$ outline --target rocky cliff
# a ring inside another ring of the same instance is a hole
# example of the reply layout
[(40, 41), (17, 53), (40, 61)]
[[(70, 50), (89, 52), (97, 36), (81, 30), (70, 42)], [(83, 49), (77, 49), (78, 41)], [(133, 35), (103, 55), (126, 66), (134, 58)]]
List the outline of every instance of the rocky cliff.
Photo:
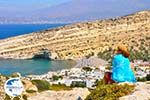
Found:
[(54, 29), (50, 29), (43, 31), (15, 37), (6, 39), (4, 40), (0, 40), (0, 58), (9, 58), (22, 59), (31, 58), (38, 54), (42, 52), (45, 52), (45, 50), (49, 52), (51, 57), (53, 58), (60, 59), (68, 59), (81, 57), (92, 54), (97, 55), (98, 53), (111, 52), (115, 49), (118, 43), (123, 43), (127, 45), (132, 50), (137, 52), (141, 50), (142, 54), (150, 55), (150, 11), (141, 11), (143, 12), (138, 12), (134, 14), (117, 18), (112, 19), (100, 20), (93, 22), (77, 23), (72, 25), (68, 25)]

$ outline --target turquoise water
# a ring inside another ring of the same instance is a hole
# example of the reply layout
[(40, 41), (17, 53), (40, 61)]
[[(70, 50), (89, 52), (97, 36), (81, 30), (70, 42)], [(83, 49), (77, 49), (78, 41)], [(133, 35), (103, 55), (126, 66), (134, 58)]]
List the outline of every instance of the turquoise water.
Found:
[(27, 34), (33, 32), (44, 30), (49, 28), (53, 28), (66, 25), (67, 24), (0, 24), (0, 39), (4, 39), (10, 37), (16, 36), (24, 34)]
[[(5, 75), (9, 75), (15, 72), (19, 72), (23, 75), (36, 74), (43, 74), (48, 72), (49, 71), (54, 71), (69, 68), (73, 67), (75, 64), (75, 62), (70, 60), (66, 61), (52, 61), (39, 59), (37, 60), (4, 60), (0, 59), (0, 73)], [(10, 37), (16, 36), (24, 34), (27, 34), (32, 32), (44, 30), (48, 28), (52, 28), (65, 25), (66, 24), (4, 24), (0, 24), (0, 39), (4, 39)]]
[(56, 71), (58, 70), (71, 68), (76, 65), (75, 61), (71, 60), (59, 61), (53, 61), (41, 59), (37, 59), (39, 60), (0, 60), (0, 73), (4, 75), (9, 75), (15, 72), (20, 72), (23, 76), (26, 75), (34, 74), (38, 75), (46, 73), (49, 71)]

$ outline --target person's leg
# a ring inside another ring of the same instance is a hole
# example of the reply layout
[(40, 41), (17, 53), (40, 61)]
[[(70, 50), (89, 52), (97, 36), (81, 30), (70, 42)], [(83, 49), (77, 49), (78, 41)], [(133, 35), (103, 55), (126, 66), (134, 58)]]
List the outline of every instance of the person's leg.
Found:
[(111, 77), (112, 73), (110, 72), (105, 72), (105, 74), (104, 79), (106, 84), (111, 84), (116, 82), (112, 80)]

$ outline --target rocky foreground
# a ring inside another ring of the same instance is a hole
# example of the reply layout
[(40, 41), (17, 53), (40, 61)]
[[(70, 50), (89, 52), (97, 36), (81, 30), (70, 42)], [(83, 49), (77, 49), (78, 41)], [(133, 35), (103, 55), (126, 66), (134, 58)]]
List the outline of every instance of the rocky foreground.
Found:
[[(28, 97), (28, 100), (77, 100), (79, 97), (83, 99), (84, 100), (87, 96), (88, 95), (90, 94), (89, 90), (86, 88), (73, 88), (72, 90), (68, 90), (67, 92), (67, 90), (55, 91), (50, 90), (42, 92), (30, 93), (26, 93), (28, 92), (22, 93)], [(119, 98), (119, 100), (150, 100), (150, 81), (148, 82), (137, 82), (135, 88), (134, 92), (126, 96)], [(6, 76), (5, 78), (4, 76), (0, 75), (0, 100), (11, 100), (9, 99), (3, 99), (7, 97), (6, 96), (4, 89), (4, 84), (6, 80)], [(38, 91), (36, 86), (31, 83), (30, 81), (24, 80), (23, 81), (26, 92), (27, 90), (34, 91), (32, 90), (37, 91)], [(22, 100), (27, 100), (25, 99), (19, 99)]]
[[(76, 88), (70, 91), (47, 91), (40, 93), (39, 93), (35, 96), (33, 96), (29, 97), (29, 100), (77, 100), (79, 96), (84, 100), (85, 99), (88, 94), (89, 96), (90, 91), (89, 93), (88, 89), (84, 88)], [(136, 83), (135, 91), (132, 94), (119, 98), (119, 100), (150, 100), (150, 84), (145, 83), (141, 82), (140, 82)]]
[(131, 94), (120, 98), (120, 100), (150, 100), (150, 82), (148, 83), (138, 82), (140, 83), (136, 83), (135, 91)]
[(98, 53), (102, 54), (107, 52), (110, 53), (109, 55), (113, 54), (113, 50), (116, 48), (117, 44), (122, 43), (126, 44), (132, 50), (145, 55), (150, 55), (150, 50), (149, 52), (150, 46), (150, 11), (141, 11), (143, 12), (138, 12), (131, 15), (126, 16), (117, 18), (102, 20), (98, 20), (94, 22), (76, 23), (78, 24), (69, 25), (62, 27), (61, 27), (54, 29), (50, 29), (43, 31), (15, 37), (3, 40), (0, 40), (0, 58), (4, 58), (23, 59), (31, 58), (37, 55), (44, 53), (46, 57), (49, 56), (54, 59), (72, 59), (86, 56), (87, 55), (97, 55)]
[(87, 97), (86, 96), (90, 94), (90, 93), (87, 88), (74, 88), (73, 90), (69, 91), (47, 91), (40, 93), (39, 93), (35, 96), (29, 97), (29, 100), (77, 100), (79, 97), (83, 99), (83, 100)]

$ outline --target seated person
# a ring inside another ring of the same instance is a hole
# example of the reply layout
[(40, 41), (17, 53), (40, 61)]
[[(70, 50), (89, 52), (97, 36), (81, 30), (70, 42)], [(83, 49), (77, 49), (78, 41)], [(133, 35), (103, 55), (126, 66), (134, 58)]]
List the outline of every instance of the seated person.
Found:
[(127, 46), (121, 45), (119, 47), (118, 45), (118, 50), (116, 55), (114, 57), (112, 61), (112, 73), (108, 72), (106, 72), (105, 77), (106, 83), (115, 83), (113, 82), (120, 83), (124, 82), (131, 83), (135, 83), (136, 81), (136, 79), (132, 70), (130, 64), (129, 58), (128, 58), (130, 54), (127, 48), (125, 47)]

